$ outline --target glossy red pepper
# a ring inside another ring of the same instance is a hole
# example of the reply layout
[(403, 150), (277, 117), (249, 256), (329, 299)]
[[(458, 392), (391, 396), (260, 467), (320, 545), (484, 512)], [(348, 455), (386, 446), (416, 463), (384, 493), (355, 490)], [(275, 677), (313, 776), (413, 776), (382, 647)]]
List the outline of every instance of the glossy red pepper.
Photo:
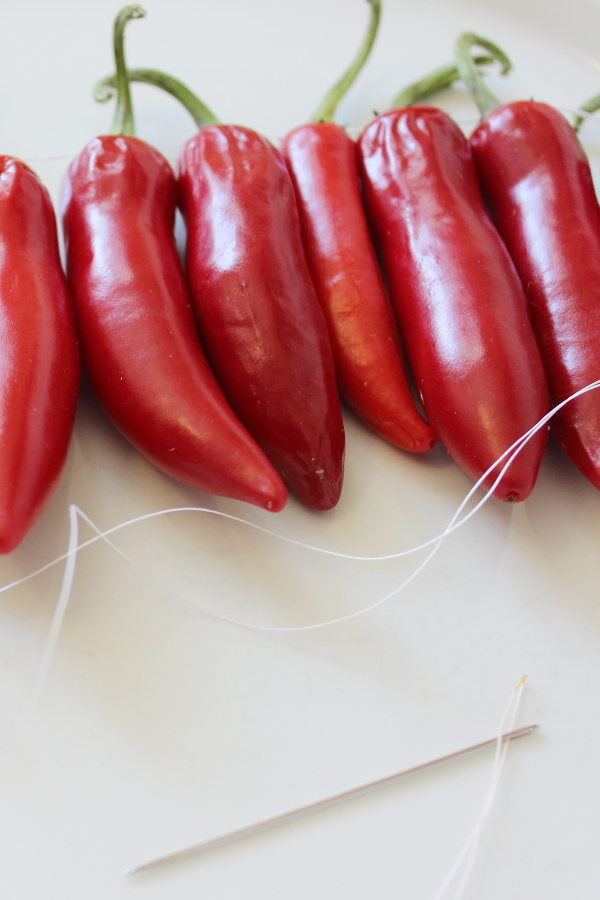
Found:
[(204, 344), (214, 370), (232, 406), (295, 493), (309, 506), (319, 509), (330, 509), (337, 501), (342, 487), (344, 434), (332, 356), (325, 325), (304, 256), (292, 185), (282, 157), (268, 141), (250, 129), (231, 125), (213, 125), (202, 129), (186, 143), (180, 158), (180, 196), (188, 230), (186, 256), (188, 274)]
[(0, 553), (8, 553), (18, 545), (42, 510), (57, 482), (65, 461), (75, 413), (79, 376), (79, 365), (71, 304), (59, 257), (54, 213), (48, 193), (36, 176), (24, 163), (9, 156), (0, 156), (0, 367), (2, 375), (0, 382)]
[(167, 161), (153, 148), (134, 137), (106, 136), (92, 140), (70, 166), (65, 186), (63, 208), (69, 280), (74, 297), (85, 368), (105, 410), (128, 439), (157, 466), (184, 483), (201, 490), (246, 501), (275, 511), (283, 507), (286, 492), (278, 476), (228, 406), (202, 353), (173, 236), (176, 190), (175, 178)]
[[(495, 221), (515, 263), (526, 291), (530, 312), (543, 359), (553, 402), (557, 403), (600, 377), (600, 213), (588, 162), (572, 127), (558, 111), (542, 103), (526, 101), (504, 105), (490, 112), (471, 137), (471, 145), (483, 190)], [(585, 476), (600, 490), (600, 392), (596, 390), (569, 402), (556, 416), (552, 425), (562, 447)]]
[[(180, 201), (188, 229), (186, 252), (187, 272), (204, 347), (222, 388), (237, 414), (271, 459), (285, 481), (304, 503), (316, 509), (329, 509), (337, 503), (343, 482), (344, 432), (331, 348), (325, 323), (305, 259), (293, 187), (282, 156), (267, 140), (247, 127), (220, 124), (212, 112), (179, 80), (156, 70), (138, 69), (127, 71), (128, 81), (142, 81), (171, 92), (189, 111), (201, 130), (185, 144), (179, 159)], [(116, 82), (113, 75), (100, 81), (96, 95), (101, 100)]]
[(371, 239), (362, 201), (356, 145), (343, 129), (332, 122), (338, 104), (368, 58), (376, 36), (380, 18), (380, 0), (370, 0), (371, 13), (365, 37), (349, 67), (326, 95), (309, 124), (297, 128), (283, 140), (281, 149), (292, 177), (301, 220), (303, 240), (311, 273), (328, 326), (341, 393), (355, 412), (381, 436), (404, 449), (419, 452), (430, 450), (435, 440), (431, 430), (419, 414), (406, 375), (397, 330)]
[[(558, 111), (541, 102), (525, 101), (501, 105), (483, 79), (479, 67), (483, 63), (498, 62), (504, 75), (511, 69), (511, 61), (496, 44), (476, 34), (463, 32), (455, 42), (455, 64), (436, 71), (399, 94), (399, 99), (409, 104), (462, 78), (476, 102), (483, 121), (474, 131), (470, 143), (484, 197), (520, 275), (529, 304), (529, 311), (543, 360), (553, 402), (558, 403), (600, 378), (600, 292), (594, 287), (600, 279), (600, 214), (589, 165), (573, 129)], [(551, 421), (559, 442), (584, 475), (600, 489), (600, 393), (595, 389), (566, 404)], [(600, 98), (593, 98), (581, 108), (595, 110)], [(488, 57), (474, 57), (472, 48), (481, 48)]]
[(403, 449), (418, 452), (429, 451), (436, 440), (432, 431), (419, 414), (408, 383), (396, 327), (375, 254), (362, 203), (356, 146), (342, 128), (332, 123), (324, 122), (301, 126), (286, 137), (281, 148), (292, 177), (301, 218), (303, 239), (311, 272), (328, 325), (341, 393), (356, 413), (380, 435)]
[[(496, 224), (513, 258), (526, 292), (531, 318), (542, 355), (553, 403), (558, 403), (600, 378), (600, 277), (600, 213), (588, 161), (572, 127), (558, 111), (541, 102), (525, 101), (502, 105), (486, 85), (472, 55), (472, 47), (481, 47), (508, 72), (512, 64), (500, 47), (474, 33), (463, 33), (455, 44), (456, 70), (475, 99), (483, 119), (470, 141), (481, 185)], [(566, 404), (553, 419), (554, 432), (567, 454), (594, 486), (600, 489), (600, 393), (595, 389)]]
[[(186, 286), (173, 235), (177, 183), (168, 162), (156, 150), (132, 136), (120, 134), (93, 139), (71, 165), (64, 185), (63, 212), (69, 277), (73, 293), (86, 369), (101, 403), (125, 436), (161, 469), (192, 487), (256, 504), (272, 511), (282, 508), (287, 495), (281, 479), (230, 409), (202, 354)], [(143, 13), (130, 6), (117, 16), (114, 43), (122, 48), (123, 29), (128, 19)], [(121, 99), (117, 111), (124, 129), (132, 130), (131, 113)], [(128, 99), (128, 87), (122, 64), (121, 87)]]
[[(525, 297), (517, 275), (506, 250), (484, 210), (470, 148), (460, 129), (441, 110), (424, 106), (392, 111), (375, 118), (359, 139), (367, 204), (383, 255), (392, 294), (415, 378), (431, 425), (454, 459), (475, 480), (502, 454), (547, 411), (547, 394), (542, 365), (527, 313)], [(511, 466), (494, 493), (502, 499), (524, 500), (534, 485), (547, 438), (543, 431), (535, 436)]]

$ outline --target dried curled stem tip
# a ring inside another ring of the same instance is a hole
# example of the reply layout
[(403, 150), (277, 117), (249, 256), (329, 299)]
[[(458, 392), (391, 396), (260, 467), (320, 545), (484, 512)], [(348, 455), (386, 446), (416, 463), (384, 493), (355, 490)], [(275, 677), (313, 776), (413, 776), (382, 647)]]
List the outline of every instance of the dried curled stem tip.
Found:
[(463, 33), (457, 38), (456, 45), (457, 50), (467, 53), (474, 48), (478, 48), (487, 52), (500, 66), (500, 73), (505, 76), (512, 68), (512, 62), (500, 47), (492, 41), (474, 33)]
[(92, 91), (93, 99), (97, 102), (106, 102), (114, 98), (116, 91), (116, 86), (113, 84), (108, 84), (104, 78), (95, 84)]
[(125, 7), (120, 11), (119, 16), (127, 20), (135, 18), (141, 18), (145, 17), (147, 13), (141, 6), (137, 5), (130, 5)]

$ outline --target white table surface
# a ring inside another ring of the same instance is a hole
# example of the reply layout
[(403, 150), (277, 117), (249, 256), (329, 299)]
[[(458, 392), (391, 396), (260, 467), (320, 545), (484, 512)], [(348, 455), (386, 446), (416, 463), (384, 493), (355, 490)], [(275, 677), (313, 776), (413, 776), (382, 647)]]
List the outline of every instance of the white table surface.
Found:
[[(212, 853), (128, 879), (123, 871), (152, 857), (492, 736), (515, 679), (529, 675), (518, 723), (539, 722), (541, 732), (512, 746), (497, 799), (465, 898), (595, 899), (600, 877), (597, 749), (600, 619), (598, 543), (600, 496), (551, 444), (534, 495), (518, 507), (490, 504), (444, 544), (425, 572), (396, 597), (368, 615), (322, 630), (275, 633), (227, 624), (217, 616), (288, 626), (319, 622), (365, 606), (393, 589), (423, 558), (359, 564), (306, 551), (205, 513), (178, 515), (125, 529), (113, 538), (130, 563), (102, 543), (80, 552), (70, 605), (41, 694), (32, 707), (31, 696), (60, 587), (62, 566), (0, 596), (0, 750), (18, 741), (0, 769), (0, 847), (2, 894), (11, 900), (63, 900), (295, 898), (432, 898), (474, 822), (489, 778), (491, 754), (476, 756)], [(393, 553), (442, 531), (470, 484), (440, 450), (416, 460), (386, 446), (348, 414), (347, 476), (341, 503), (327, 515), (309, 512), (294, 501), (278, 516), (180, 487), (149, 465), (120, 437), (84, 391), (69, 461), (57, 493), (24, 544), (0, 564), (0, 584), (19, 578), (63, 552), (68, 541), (68, 504), (77, 503), (102, 529), (139, 514), (173, 506), (198, 505), (232, 513), (288, 536), (356, 554)], [(167, 69), (194, 87), (225, 121), (242, 121), (275, 138), (306, 119), (355, 49), (368, 15), (360, 0), (222, 0), (218, 2), (148, 2), (148, 19), (129, 24), (128, 63)], [(406, 82), (450, 57), (452, 40), (460, 30), (477, 30), (503, 44), (515, 62), (514, 75), (493, 85), (504, 99), (533, 96), (569, 108), (600, 89), (600, 2), (527, 0), (385, 0), (382, 33), (363, 75), (340, 108), (339, 121), (360, 127)], [(65, 162), (93, 136), (108, 129), (112, 110), (92, 103), (89, 86), (111, 68), (112, 4), (26, 1), (2, 6), (2, 150), (29, 159), (56, 196)], [(138, 133), (172, 158), (194, 126), (171, 99), (141, 85), (135, 92)], [(599, 174), (600, 127), (591, 123), (582, 137)], [(475, 119), (471, 105), (457, 93), (442, 99), (465, 123)]]

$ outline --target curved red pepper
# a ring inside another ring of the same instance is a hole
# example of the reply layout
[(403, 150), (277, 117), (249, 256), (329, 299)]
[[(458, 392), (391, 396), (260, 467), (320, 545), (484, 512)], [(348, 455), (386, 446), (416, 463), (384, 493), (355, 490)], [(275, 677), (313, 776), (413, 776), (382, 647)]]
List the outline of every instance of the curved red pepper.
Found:
[(331, 351), (325, 324), (305, 260), (292, 184), (282, 157), (268, 141), (250, 129), (232, 125), (215, 125), (203, 128), (186, 143), (180, 158), (180, 195), (188, 230), (187, 269), (205, 348), (222, 388), (238, 415), (278, 469), (284, 480), (305, 503), (317, 509), (328, 509), (337, 503), (342, 485), (344, 434)]
[(0, 553), (8, 553), (18, 545), (42, 510), (58, 479), (65, 461), (74, 419), (79, 379), (79, 364), (71, 304), (59, 257), (54, 213), (48, 193), (36, 176), (24, 163), (9, 156), (0, 156)]
[[(589, 164), (572, 127), (558, 111), (542, 103), (523, 101), (493, 109), (471, 137), (471, 144), (482, 187), (495, 220), (522, 279), (554, 402), (560, 401), (600, 377), (600, 211), (593, 187)], [(557, 415), (554, 425), (560, 444), (586, 477), (600, 490), (600, 394), (594, 390), (569, 403)]]
[[(477, 480), (493, 461), (547, 412), (547, 393), (541, 361), (528, 317), (524, 295), (510, 258), (484, 210), (469, 146), (459, 128), (441, 110), (419, 106), (379, 115), (366, 129), (359, 140), (368, 207), (383, 254), (409, 357), (428, 419), (452, 456), (471, 477)], [(547, 437), (544, 431), (535, 436), (511, 466), (494, 494), (502, 499), (524, 500), (534, 485)]]
[(133, 137), (106, 136), (93, 139), (69, 167), (63, 201), (69, 279), (74, 297), (86, 369), (103, 406), (127, 438), (155, 464), (179, 480), (201, 490), (251, 502), (270, 510), (280, 510), (286, 499), (285, 488), (276, 472), (229, 408), (202, 354), (172, 233), (177, 193), (175, 178), (167, 161), (149, 145)]
[(391, 309), (373, 247), (362, 203), (356, 146), (341, 127), (329, 122), (301, 126), (286, 137), (281, 148), (293, 181), (300, 214), (304, 244), (310, 269), (328, 326), (342, 395), (361, 418), (383, 437), (406, 450), (424, 452), (432, 448), (435, 439), (432, 431), (419, 414), (406, 377), (400, 345)]

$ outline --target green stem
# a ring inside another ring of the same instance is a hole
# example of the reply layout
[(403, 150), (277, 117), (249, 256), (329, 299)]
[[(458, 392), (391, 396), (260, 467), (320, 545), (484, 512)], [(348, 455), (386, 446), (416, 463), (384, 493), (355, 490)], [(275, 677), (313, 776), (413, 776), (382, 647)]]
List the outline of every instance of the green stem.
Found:
[[(219, 120), (211, 110), (183, 83), (172, 76), (158, 70), (150, 69), (130, 69), (127, 73), (128, 83), (137, 82), (149, 84), (159, 88), (170, 94), (180, 101), (190, 114), (199, 128), (209, 124), (216, 124)], [(98, 81), (93, 90), (94, 99), (99, 102), (105, 102), (113, 97), (117, 88), (117, 76), (113, 74)]]
[[(584, 112), (589, 113), (593, 113), (600, 109), (600, 94), (596, 94), (580, 105), (579, 109)], [(578, 132), (586, 117), (579, 115), (577, 115), (574, 120), (573, 125), (574, 130)]]
[(369, 56), (378, 31), (381, 14), (381, 0), (367, 0), (371, 6), (371, 13), (367, 32), (351, 64), (341, 77), (327, 93), (311, 118), (311, 122), (329, 122), (333, 121), (335, 113), (340, 102), (360, 72)]
[(503, 51), (494, 43), (474, 33), (463, 33), (457, 39), (455, 45), (455, 60), (457, 69), (462, 80), (476, 103), (482, 118), (494, 109), (500, 105), (500, 101), (489, 89), (485, 83), (471, 53), (472, 47), (478, 47), (488, 52), (501, 65), (501, 74), (507, 74), (512, 67), (512, 63)]
[(117, 99), (113, 125), (113, 133), (129, 135), (134, 135), (134, 121), (130, 89), (130, 82), (136, 81), (152, 84), (175, 96), (191, 114), (198, 127), (218, 122), (214, 114), (184, 84), (173, 77), (157, 70), (147, 69), (127, 70), (124, 51), (124, 33), (127, 22), (131, 19), (145, 16), (145, 12), (140, 6), (127, 6), (120, 11), (115, 21), (114, 30), (114, 50), (116, 73), (98, 81), (94, 88), (94, 96), (97, 101), (102, 102), (112, 98), (116, 91)]
[[(452, 86), (460, 77), (458, 70), (455, 63), (450, 63), (436, 69), (422, 78), (408, 85), (393, 98), (391, 108), (397, 109), (413, 105)], [(478, 67), (492, 64), (495, 60), (490, 56), (475, 56), (474, 61)]]
[(124, 51), (124, 39), (125, 27), (131, 19), (144, 17), (146, 13), (140, 6), (127, 6), (120, 11), (115, 19), (113, 35), (115, 65), (116, 69), (116, 81), (117, 99), (112, 128), (112, 133), (133, 136), (135, 132), (133, 111)]

